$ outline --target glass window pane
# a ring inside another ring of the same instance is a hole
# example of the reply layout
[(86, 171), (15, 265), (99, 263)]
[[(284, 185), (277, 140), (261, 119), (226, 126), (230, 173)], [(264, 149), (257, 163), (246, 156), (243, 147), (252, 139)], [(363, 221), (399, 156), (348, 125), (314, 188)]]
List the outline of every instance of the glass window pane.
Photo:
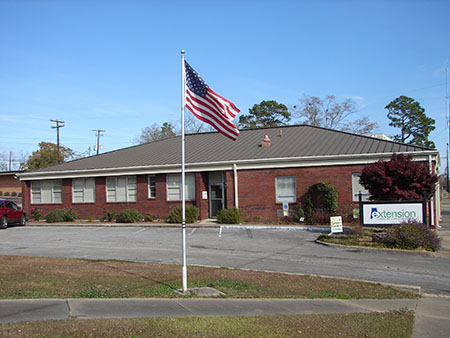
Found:
[(62, 182), (59, 180), (54, 180), (56, 181), (51, 181), (53, 188), (53, 196), (52, 203), (62, 203)]
[(361, 192), (363, 202), (364, 201), (369, 200), (370, 194), (359, 182), (360, 177), (361, 173), (353, 173), (352, 176), (352, 185), (353, 201), (359, 201), (359, 192)]
[(41, 203), (52, 203), (52, 182), (50, 181), (42, 181), (41, 184)]
[(287, 177), (280, 176), (282, 177), (276, 177), (276, 202), (281, 203), (285, 202), (289, 202), (291, 203), (296, 202), (296, 194), (295, 177), (291, 176), (285, 176)]
[(148, 178), (149, 194), (149, 198), (155, 198), (156, 196), (156, 177), (154, 175), (150, 175)]
[(190, 174), (186, 174), (185, 180), (186, 178), (185, 186), (186, 200), (188, 200), (192, 201), (196, 199), (195, 196), (195, 174), (189, 173)]
[(33, 204), (37, 204), (41, 203), (41, 187), (40, 182), (31, 182), (31, 203)]
[(114, 178), (107, 178), (107, 202), (115, 202), (116, 200), (116, 179)]
[(84, 202), (94, 202), (95, 200), (95, 179), (93, 178), (89, 179), (86, 179), (85, 182), (84, 198)]
[(126, 187), (126, 178), (122, 177), (118, 177), (116, 182), (116, 201), (126, 201), (126, 192), (127, 194)]
[(128, 177), (127, 180), (127, 201), (132, 201), (132, 202), (136, 201), (136, 177), (132, 176), (134, 177)]

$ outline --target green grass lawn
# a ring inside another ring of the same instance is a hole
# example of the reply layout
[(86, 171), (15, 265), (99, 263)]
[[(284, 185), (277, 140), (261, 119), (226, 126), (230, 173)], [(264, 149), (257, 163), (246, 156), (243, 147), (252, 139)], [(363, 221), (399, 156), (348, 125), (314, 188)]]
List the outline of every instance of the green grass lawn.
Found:
[(392, 337), (399, 338), (412, 336), (414, 317), (412, 312), (395, 311), (386, 313), (365, 313), (319, 315), (273, 316), (249, 317), (195, 317), (171, 318), (119, 319), (84, 320), (69, 320), (4, 324), (0, 324), (0, 337), (140, 337), (260, 337), (348, 337), (360, 337), (383, 338)]
[[(181, 267), (176, 265), (113, 261), (12, 256), (0, 256), (0, 278), (1, 282), (0, 299), (61, 298), (120, 298), (185, 297), (173, 291), (181, 288)], [(379, 284), (313, 276), (201, 267), (188, 267), (188, 287), (212, 287), (225, 293), (225, 298), (328, 298), (351, 299), (375, 299), (416, 298), (417, 294)]]

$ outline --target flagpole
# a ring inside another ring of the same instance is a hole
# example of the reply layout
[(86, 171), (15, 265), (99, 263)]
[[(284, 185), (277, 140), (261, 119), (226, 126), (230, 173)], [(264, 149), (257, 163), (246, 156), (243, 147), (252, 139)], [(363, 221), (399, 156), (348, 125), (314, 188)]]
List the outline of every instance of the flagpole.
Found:
[(185, 200), (185, 127), (184, 123), (185, 101), (186, 92), (185, 87), (185, 69), (184, 54), (184, 50), (181, 50), (182, 76), (182, 96), (181, 119), (181, 127), (182, 149), (182, 157), (181, 180), (182, 210), (182, 292), (187, 294), (187, 275), (186, 252), (186, 226), (185, 209), (186, 205)]

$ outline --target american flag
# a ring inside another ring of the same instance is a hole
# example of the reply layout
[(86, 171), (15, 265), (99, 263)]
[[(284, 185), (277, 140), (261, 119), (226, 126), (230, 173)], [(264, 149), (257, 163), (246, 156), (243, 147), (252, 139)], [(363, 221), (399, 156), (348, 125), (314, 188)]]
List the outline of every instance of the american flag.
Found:
[(186, 106), (198, 119), (211, 125), (219, 132), (233, 140), (236, 140), (239, 134), (239, 131), (233, 123), (233, 119), (240, 110), (231, 102), (222, 97), (209, 88), (209, 87), (193, 68), (185, 61), (186, 85)]

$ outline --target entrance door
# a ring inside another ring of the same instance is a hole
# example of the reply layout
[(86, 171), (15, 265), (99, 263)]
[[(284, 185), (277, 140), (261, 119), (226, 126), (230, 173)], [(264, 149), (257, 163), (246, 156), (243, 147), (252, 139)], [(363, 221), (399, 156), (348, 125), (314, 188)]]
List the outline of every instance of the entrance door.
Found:
[(210, 218), (216, 218), (218, 211), (224, 208), (224, 191), (223, 172), (213, 172), (209, 174), (209, 193), (210, 199), (209, 197), (210, 207)]

